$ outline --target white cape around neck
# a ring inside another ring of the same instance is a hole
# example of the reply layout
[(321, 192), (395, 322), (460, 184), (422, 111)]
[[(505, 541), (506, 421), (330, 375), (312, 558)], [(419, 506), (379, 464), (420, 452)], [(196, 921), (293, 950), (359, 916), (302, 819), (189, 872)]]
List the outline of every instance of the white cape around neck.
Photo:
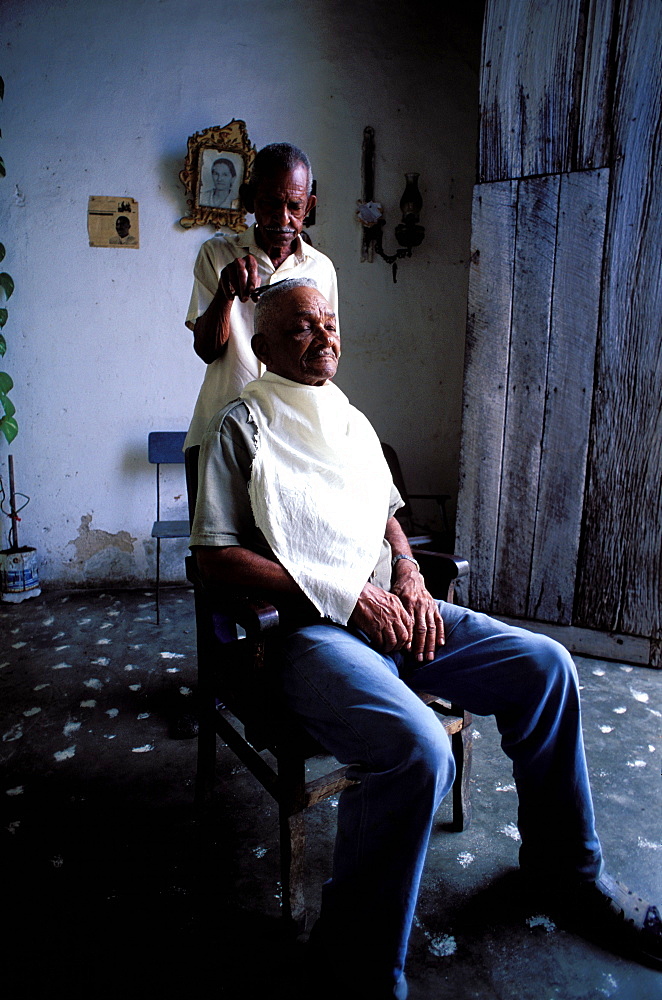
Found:
[(343, 392), (330, 382), (320, 387), (306, 386), (267, 372), (260, 379), (250, 382), (240, 394), (257, 428), (255, 457), (252, 465), (249, 493), (254, 518), (274, 554), (322, 616), (346, 625), (361, 592), (378, 561), (389, 510), (391, 476), (378, 439), (367, 418), (351, 404)]

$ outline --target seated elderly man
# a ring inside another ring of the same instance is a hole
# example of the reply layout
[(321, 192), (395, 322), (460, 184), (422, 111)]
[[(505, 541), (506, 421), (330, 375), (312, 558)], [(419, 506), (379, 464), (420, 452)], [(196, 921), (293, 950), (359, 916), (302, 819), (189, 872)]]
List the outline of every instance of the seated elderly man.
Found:
[(368, 1000), (406, 996), (405, 955), (434, 813), (453, 783), (454, 766), (448, 738), (434, 714), (414, 693), (418, 689), (438, 694), (479, 715), (495, 715), (505, 753), (511, 758), (519, 799), (520, 865), (548, 905), (553, 894), (558, 915), (574, 915), (579, 930), (601, 934), (640, 957), (662, 959), (662, 921), (657, 910), (604, 873), (584, 754), (576, 673), (568, 652), (553, 640), (432, 599), (394, 513), (402, 503), (394, 487), (374, 430), (332, 382), (341, 352), (333, 311), (310, 279), (298, 279), (275, 286), (256, 303), (253, 349), (268, 371), (214, 417), (201, 446), (199, 498), (190, 542), (205, 579), (265, 593), (286, 610), (279, 681), (286, 703), (318, 741), (349, 768), (356, 783), (341, 794), (332, 878), (324, 887), (321, 916), (311, 935), (311, 952), (324, 963), (325, 982), (338, 965), (324, 956), (352, 955), (351, 983), (329, 984), (331, 995)]

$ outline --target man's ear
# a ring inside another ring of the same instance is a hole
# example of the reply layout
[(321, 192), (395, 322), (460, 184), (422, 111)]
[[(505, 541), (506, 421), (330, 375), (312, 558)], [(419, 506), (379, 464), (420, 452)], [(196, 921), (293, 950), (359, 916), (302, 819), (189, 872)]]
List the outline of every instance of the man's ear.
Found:
[(254, 334), (251, 340), (251, 346), (254, 353), (261, 362), (266, 365), (269, 363), (270, 358), (267, 338), (265, 338), (264, 334)]
[(305, 214), (307, 217), (315, 207), (317, 203), (317, 199), (316, 195), (311, 194), (308, 199)]
[(241, 201), (245, 209), (249, 213), (254, 213), (254, 194), (252, 186), (250, 183), (241, 183), (239, 192)]

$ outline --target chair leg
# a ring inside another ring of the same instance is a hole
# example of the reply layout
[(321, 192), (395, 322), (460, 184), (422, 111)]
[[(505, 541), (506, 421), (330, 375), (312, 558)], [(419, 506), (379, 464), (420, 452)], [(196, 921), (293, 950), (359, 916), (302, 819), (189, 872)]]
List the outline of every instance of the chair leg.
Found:
[(156, 555), (156, 624), (160, 624), (160, 604), (159, 600), (160, 592), (160, 538), (157, 536)]
[(305, 828), (302, 806), (305, 787), (305, 762), (302, 757), (286, 755), (278, 758), (280, 849), (282, 900), (282, 914), (287, 927), (295, 936), (305, 930), (306, 918), (304, 879)]
[(207, 707), (203, 706), (200, 712), (197, 742), (197, 761), (194, 796), (196, 808), (204, 808), (212, 798), (215, 780), (217, 737), (213, 719), (209, 719)]
[(452, 815), (451, 830), (458, 832), (468, 829), (471, 822), (471, 810), (470, 783), (473, 743), (471, 736), (470, 725), (465, 724), (462, 730), (452, 735), (451, 740), (451, 745), (456, 767), (456, 775), (452, 790)]

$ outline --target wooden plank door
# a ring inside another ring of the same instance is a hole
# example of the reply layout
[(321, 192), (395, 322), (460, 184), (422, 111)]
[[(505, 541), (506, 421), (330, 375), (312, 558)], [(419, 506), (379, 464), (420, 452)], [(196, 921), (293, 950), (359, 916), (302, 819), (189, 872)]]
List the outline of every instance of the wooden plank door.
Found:
[(473, 607), (506, 616), (658, 639), (662, 636), (662, 105), (662, 4), (655, 0), (569, 0), (565, 3), (488, 0), (484, 27), (479, 172), (474, 198), (456, 548), (472, 561), (469, 591), (461, 595)]

